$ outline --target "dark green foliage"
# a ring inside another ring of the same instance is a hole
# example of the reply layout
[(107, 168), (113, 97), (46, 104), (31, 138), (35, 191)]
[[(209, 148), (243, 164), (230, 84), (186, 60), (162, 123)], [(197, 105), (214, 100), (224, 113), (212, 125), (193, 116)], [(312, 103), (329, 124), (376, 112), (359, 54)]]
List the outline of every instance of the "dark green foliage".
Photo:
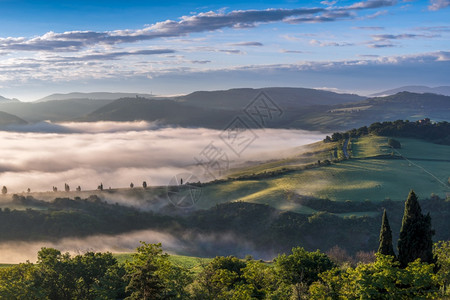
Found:
[(432, 236), (434, 232), (431, 227), (431, 218), (429, 214), (425, 216), (422, 214), (420, 205), (416, 195), (412, 189), (405, 203), (405, 208), (398, 243), (398, 258), (402, 267), (406, 267), (407, 264), (414, 261), (419, 258), (420, 258), (422, 262), (433, 263), (434, 261), (432, 250)]
[(435, 252), (439, 269), (437, 273), (433, 270), (435, 266), (415, 260), (402, 269), (400, 263), (391, 256), (376, 254), (376, 261), (369, 263), (360, 263), (355, 267), (337, 268), (326, 255), (318, 251), (310, 252), (298, 247), (293, 249), (291, 254), (279, 255), (272, 264), (247, 257), (243, 260), (232, 256), (226, 257), (216, 257), (207, 264), (197, 266), (202, 270), (197, 274), (191, 274), (183, 267), (174, 265), (167, 254), (163, 253), (160, 244), (148, 244), (143, 242), (131, 260), (122, 265), (109, 253), (96, 253), (90, 252), (72, 257), (52, 248), (42, 248), (38, 253), (37, 264), (27, 263), (0, 268), (0, 299), (87, 299), (216, 299), (220, 300), (237, 299), (367, 299), (447, 299), (450, 295), (448, 290), (450, 246), (450, 242), (441, 242), (435, 245)]
[(391, 256), (385, 256), (377, 253), (377, 258), (375, 262), (368, 264), (359, 264), (354, 268), (348, 268), (344, 270), (335, 269), (320, 274), (320, 281), (317, 281), (310, 286), (308, 299), (348, 299), (352, 300), (369, 299), (442, 299), (438, 297), (439, 283), (433, 272), (434, 266), (416, 261), (409, 264), (406, 268), (401, 268), (398, 262)]
[(135, 208), (108, 204), (96, 196), (92, 196), (87, 199), (81, 199), (57, 198), (51, 202), (37, 200), (30, 196), (26, 197), (15, 195), (12, 202), (15, 205), (24, 205), (36, 208), (36, 209), (0, 211), (0, 241), (8, 240), (53, 239), (73, 236), (85, 236), (97, 233), (112, 234), (127, 232), (133, 230), (151, 228), (156, 229), (160, 228), (169, 229), (175, 225), (172, 217), (158, 215), (152, 212), (143, 212)]
[[(36, 272), (33, 277), (35, 289), (39, 288), (40, 292), (44, 295), (46, 299), (99, 299), (101, 295), (110, 295), (113, 299), (125, 296), (124, 292), (123, 268), (118, 265), (116, 259), (112, 257), (111, 253), (95, 253), (91, 252), (71, 258), (69, 254), (63, 254), (58, 250), (51, 248), (42, 248), (38, 255), (38, 261), (35, 267)], [(117, 276), (110, 276), (115, 273)]]
[(319, 274), (335, 267), (335, 264), (324, 254), (319, 251), (311, 252), (306, 251), (304, 248), (297, 247), (292, 249), (292, 254), (290, 255), (283, 254), (278, 256), (275, 260), (275, 270), (280, 281), (284, 283), (295, 287), (295, 295), (299, 300), (307, 291), (309, 286), (315, 281), (319, 279)]
[[(310, 216), (293, 212), (284, 212), (267, 205), (239, 202), (222, 204), (207, 210), (190, 211), (185, 215), (164, 215), (153, 212), (147, 212), (125, 206), (109, 204), (95, 196), (84, 199), (57, 198), (52, 202), (39, 201), (30, 196), (15, 195), (11, 204), (15, 207), (20, 206), (31, 207), (25, 210), (19, 210), (4, 208), (0, 210), (0, 241), (25, 240), (51, 240), (66, 237), (78, 237), (96, 234), (114, 234), (143, 229), (151, 229), (165, 232), (182, 238), (182, 242), (189, 245), (189, 254), (197, 256), (238, 255), (257, 252), (260, 258), (269, 259), (273, 253), (287, 252), (294, 247), (301, 246), (309, 251), (319, 249), (324, 252), (337, 245), (353, 256), (359, 251), (372, 251), (378, 249), (382, 210), (389, 210), (389, 221), (393, 234), (393, 240), (398, 240), (404, 204), (399, 201), (384, 200), (380, 202), (360, 201), (341, 202), (311, 198), (292, 198), (294, 202), (312, 208), (318, 212)], [(431, 212), (437, 240), (450, 240), (448, 221), (450, 217), (450, 201), (434, 196), (419, 202), (424, 213)], [(380, 212), (373, 216), (353, 216), (343, 217), (335, 214), (342, 213), (363, 212), (361, 211)], [(215, 238), (207, 243), (198, 238), (203, 235), (218, 237), (224, 235), (234, 237), (230, 239)]]
[(198, 276), (194, 290), (196, 298), (207, 299), (225, 299), (228, 292), (241, 283), (243, 283), (243, 269), (247, 266), (246, 262), (232, 256), (227, 257), (219, 256), (213, 259)]
[(392, 242), (392, 233), (387, 216), (386, 210), (384, 210), (382, 220), (382, 226), (381, 224), (379, 243), (378, 253), (385, 255), (389, 255), (395, 257), (395, 255)]
[(127, 299), (182, 299), (186, 297), (185, 287), (190, 283), (191, 279), (186, 270), (172, 264), (168, 259), (168, 254), (162, 252), (161, 244), (148, 244), (141, 241), (141, 246), (137, 248), (137, 253), (133, 254), (133, 259), (129, 262), (127, 262), (125, 267), (127, 272), (125, 276), (128, 283), (125, 290), (131, 294)]
[(7, 190), (6, 186), (3, 186), (1, 191), (3, 195), (4, 194), (7, 194)]

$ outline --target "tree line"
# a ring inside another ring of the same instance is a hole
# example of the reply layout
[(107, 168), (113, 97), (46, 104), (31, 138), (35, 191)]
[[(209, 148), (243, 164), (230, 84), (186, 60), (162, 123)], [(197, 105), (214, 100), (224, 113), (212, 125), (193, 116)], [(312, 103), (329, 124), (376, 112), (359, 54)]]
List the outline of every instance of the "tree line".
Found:
[(344, 132), (336, 132), (324, 139), (324, 142), (335, 142), (344, 140), (350, 138), (357, 138), (371, 134), (379, 136), (414, 138), (426, 140), (437, 144), (450, 145), (450, 123), (445, 121), (439, 122), (432, 122), (427, 118), (415, 122), (411, 122), (407, 120), (403, 120), (380, 122), (373, 123), (368, 127), (366, 126)]

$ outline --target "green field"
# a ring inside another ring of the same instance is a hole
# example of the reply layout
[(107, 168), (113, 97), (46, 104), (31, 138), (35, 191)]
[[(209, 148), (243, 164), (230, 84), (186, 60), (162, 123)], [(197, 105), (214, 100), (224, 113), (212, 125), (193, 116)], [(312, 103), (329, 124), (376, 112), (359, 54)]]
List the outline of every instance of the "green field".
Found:
[[(339, 201), (361, 201), (368, 200), (377, 202), (388, 198), (398, 201), (403, 201), (407, 195), (410, 189), (415, 189), (418, 195), (422, 198), (428, 197), (433, 193), (445, 198), (450, 192), (450, 187), (447, 181), (450, 175), (450, 147), (411, 139), (399, 139), (403, 149), (399, 149), (397, 155), (401, 154), (405, 157), (415, 159), (410, 161), (403, 159), (385, 159), (373, 158), (379, 155), (389, 155), (394, 151), (387, 146), (387, 138), (371, 136), (352, 140), (351, 147), (353, 158), (335, 163), (327, 166), (323, 165), (310, 169), (296, 171), (271, 178), (256, 180), (233, 181), (205, 186), (202, 198), (197, 204), (198, 208), (205, 209), (220, 203), (232, 201), (243, 201), (270, 205), (278, 209), (305, 213), (314, 213), (312, 209), (299, 205), (295, 200), (295, 195), (303, 195), (329, 199)], [(293, 159), (271, 162), (270, 166), (284, 167), (291, 168)], [(235, 174), (244, 174), (261, 172), (265, 164), (258, 167), (254, 166), (249, 170), (242, 170)]]

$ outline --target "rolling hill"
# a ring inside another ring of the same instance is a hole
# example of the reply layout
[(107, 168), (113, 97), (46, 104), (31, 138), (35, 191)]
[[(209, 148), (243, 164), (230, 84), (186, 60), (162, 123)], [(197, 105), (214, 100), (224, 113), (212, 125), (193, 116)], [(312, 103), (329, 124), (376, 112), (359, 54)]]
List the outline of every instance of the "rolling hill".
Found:
[(402, 92), (391, 96), (371, 98), (354, 104), (337, 105), (333, 107), (329, 107), (326, 111), (322, 110), (317, 110), (303, 116), (292, 123), (292, 127), (297, 128), (304, 128), (324, 130), (346, 130), (352, 128), (368, 125), (375, 122), (392, 121), (400, 119), (415, 121), (427, 117), (435, 121), (449, 121), (450, 115), (450, 97), (441, 95), (431, 94), (421, 94), (406, 92)]
[[(377, 247), (382, 210), (389, 209), (392, 230), (399, 231), (404, 201), (410, 189), (414, 188), (420, 199), (424, 213), (430, 212), (437, 239), (448, 239), (449, 198), (450, 186), (445, 181), (450, 174), (449, 146), (432, 144), (421, 140), (398, 138), (403, 147), (393, 157), (385, 137), (365, 136), (351, 141), (350, 146), (352, 158), (329, 163), (325, 160), (342, 156), (342, 143), (320, 143), (309, 145), (305, 151), (288, 159), (272, 161), (257, 165), (234, 170), (228, 179), (201, 184), (202, 196), (196, 199), (193, 207), (187, 209), (177, 208), (167, 199), (168, 187), (161, 186), (144, 188), (108, 189), (109, 190), (33, 193), (25, 193), (14, 196), (1, 194), (3, 213), (12, 212), (14, 219), (8, 219), (9, 225), (18, 236), (32, 240), (37, 236), (48, 238), (91, 235), (95, 233), (122, 233), (138, 229), (163, 230), (181, 239), (184, 246), (174, 250), (188, 255), (237, 255), (257, 249), (254, 253), (259, 258), (273, 258), (274, 253), (288, 250), (297, 244), (310, 250), (320, 249), (324, 252), (337, 245), (352, 253), (363, 250), (370, 251)], [(144, 210), (139, 211), (116, 203), (119, 197)], [(6, 240), (11, 239), (12, 233), (7, 230), (0, 238)], [(35, 222), (35, 226), (21, 226)], [(71, 222), (79, 224), (84, 226), (72, 226)], [(231, 235), (232, 239), (220, 239)]]
[[(244, 108), (249, 105), (259, 105), (258, 109), (261, 114), (268, 114), (264, 103), (252, 102), (247, 99), (253, 99), (262, 91), (270, 98), (272, 102), (281, 110), (280, 116), (272, 118), (265, 127), (284, 128), (296, 128), (310, 130), (330, 131), (343, 130), (366, 125), (375, 122), (401, 119), (418, 120), (427, 117), (433, 120), (448, 120), (450, 113), (450, 97), (433, 94), (421, 94), (405, 92), (390, 96), (365, 99), (361, 101), (360, 97), (306, 89), (273, 88), (260, 90), (246, 89), (237, 89), (225, 91), (209, 92), (198, 92), (185, 96), (161, 100), (137, 98), (119, 99), (79, 119), (86, 121), (97, 121), (101, 120), (116, 121), (132, 121), (136, 120), (159, 121), (164, 124), (168, 124), (180, 126), (201, 126), (213, 128), (225, 128), (236, 116), (246, 118)], [(250, 120), (247, 124), (250, 128), (259, 126)]]
[[(259, 127), (260, 125), (246, 113), (246, 109), (251, 109), (258, 114), (256, 118), (267, 118), (264, 127), (283, 128), (294, 128), (326, 132), (349, 129), (364, 126), (374, 122), (402, 119), (414, 121), (427, 117), (434, 121), (449, 120), (450, 112), (450, 97), (438, 94), (401, 92), (394, 95), (383, 97), (366, 98), (351, 94), (341, 94), (320, 90), (297, 88), (264, 88), (262, 89), (234, 89), (223, 91), (201, 91), (182, 96), (150, 99), (136, 96), (114, 100), (73, 99), (69, 100), (50, 100), (61, 96), (57, 94), (45, 98), (46, 102), (24, 103), (0, 103), (0, 111), (15, 115), (28, 122), (38, 122), (49, 120), (54, 122), (73, 121), (133, 121), (137, 120), (154, 121), (171, 126), (224, 128), (237, 117), (243, 119), (248, 127)], [(92, 96), (92, 97), (114, 97), (122, 95), (116, 93), (64, 94), (60, 97)]]
[(114, 100), (122, 98), (139, 96), (140, 97), (150, 98), (154, 96), (150, 94), (134, 93), (123, 93), (101, 92), (94, 92), (88, 93), (74, 92), (65, 94), (57, 93), (44, 97), (35, 101), (36, 103), (43, 102), (58, 100), (68, 100), (79, 99), (100, 100)]
[(89, 113), (113, 101), (111, 100), (97, 100), (76, 99), (72, 100), (57, 101), (59, 100), (36, 103), (23, 102), (15, 103), (0, 103), (0, 110), (17, 116), (29, 122), (38, 122), (48, 120), (55, 122), (64, 121), (71, 121)]
[(301, 88), (277, 87), (275, 88), (263, 88), (259, 89), (243, 88), (218, 91), (198, 91), (185, 96), (177, 97), (173, 100), (186, 103), (193, 106), (204, 107), (227, 110), (241, 110), (253, 101), (260, 93), (264, 93), (274, 102), (279, 106), (287, 110), (292, 108), (296, 109), (302, 107), (321, 105), (333, 105), (351, 102), (363, 101), (366, 98), (353, 94), (342, 94), (321, 90)]
[(125, 98), (117, 100), (98, 109), (84, 117), (80, 118), (79, 121), (132, 121), (136, 120), (157, 121), (163, 124), (168, 124), (189, 127), (199, 127), (222, 128), (235, 116), (233, 112), (210, 109), (206, 108), (194, 107), (170, 100), (156, 100), (140, 98)]
[(407, 91), (405, 92), (420, 93), (431, 93), (443, 95), (450, 96), (450, 86), (445, 86), (433, 87), (433, 88), (425, 86), (404, 86), (397, 88), (388, 90), (372, 94), (372, 95), (369, 96), (376, 97), (383, 96), (392, 95), (397, 93)]
[(2, 127), (10, 125), (19, 125), (26, 124), (28, 123), (24, 120), (14, 115), (10, 114), (0, 111), (0, 127)]
[(2, 96), (0, 96), (0, 103), (12, 103), (10, 102), (14, 103), (21, 102), (18, 99), (14, 98), (12, 99), (6, 98)]

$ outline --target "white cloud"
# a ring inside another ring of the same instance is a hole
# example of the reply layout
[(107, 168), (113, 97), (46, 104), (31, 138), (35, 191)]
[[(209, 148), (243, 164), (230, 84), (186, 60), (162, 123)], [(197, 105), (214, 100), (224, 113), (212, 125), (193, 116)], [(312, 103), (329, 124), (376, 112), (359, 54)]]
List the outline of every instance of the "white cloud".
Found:
[(169, 20), (153, 24), (137, 30), (122, 29), (111, 31), (98, 32), (94, 31), (70, 31), (59, 33), (51, 31), (33, 38), (13, 37), (0, 38), (0, 50), (29, 51), (72, 52), (98, 45), (108, 46), (164, 38), (185, 36), (192, 33), (215, 31), (227, 28), (239, 29), (256, 27), (260, 24), (264, 24), (276, 22), (284, 22), (292, 24), (318, 22), (328, 22), (354, 18), (358, 10), (371, 9), (395, 5), (397, 1), (391, 0), (368, 0), (344, 7), (279, 9), (253, 10), (237, 10), (226, 13), (222, 11), (216, 12), (210, 11), (187, 16), (182, 16), (179, 21)]
[(436, 11), (447, 7), (450, 6), (450, 0), (430, 0), (430, 4), (428, 7), (428, 9), (432, 11)]

